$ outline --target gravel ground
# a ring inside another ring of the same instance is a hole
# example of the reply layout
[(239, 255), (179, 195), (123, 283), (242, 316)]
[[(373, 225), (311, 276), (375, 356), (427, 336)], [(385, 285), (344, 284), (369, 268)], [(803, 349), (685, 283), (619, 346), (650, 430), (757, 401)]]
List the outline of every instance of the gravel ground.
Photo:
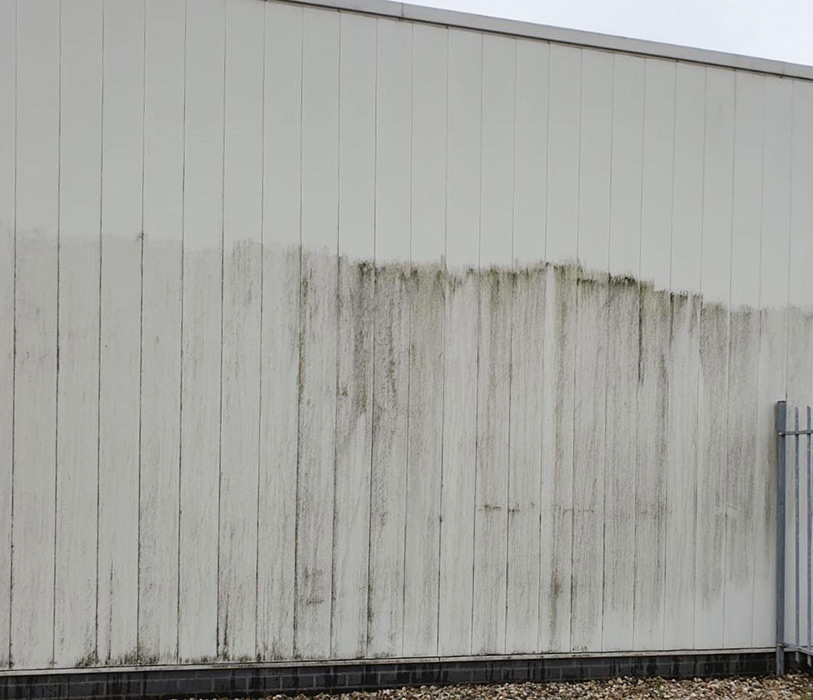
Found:
[[(684, 680), (640, 679), (625, 678), (599, 682), (485, 685), (407, 688), (370, 692), (315, 696), (319, 700), (578, 700), (702, 700), (707, 698), (717, 700), (739, 699), (768, 700), (813, 700), (813, 677), (799, 674), (790, 674), (783, 677)], [(284, 700), (286, 696), (268, 696), (276, 700)]]

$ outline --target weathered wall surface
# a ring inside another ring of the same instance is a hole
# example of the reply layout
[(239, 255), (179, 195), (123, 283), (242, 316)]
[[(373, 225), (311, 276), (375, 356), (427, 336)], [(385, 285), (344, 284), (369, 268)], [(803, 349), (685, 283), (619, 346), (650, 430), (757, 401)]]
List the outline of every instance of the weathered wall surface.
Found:
[(0, 6), (0, 666), (19, 669), (104, 664), (763, 647), (773, 642), (773, 402), (813, 401), (813, 84), (799, 80), (256, 0), (4, 0)]

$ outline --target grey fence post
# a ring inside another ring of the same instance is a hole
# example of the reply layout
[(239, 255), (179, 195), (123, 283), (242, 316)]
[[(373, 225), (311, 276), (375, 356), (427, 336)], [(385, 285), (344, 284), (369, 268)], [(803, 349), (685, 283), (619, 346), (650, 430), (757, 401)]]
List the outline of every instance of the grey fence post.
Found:
[(776, 538), (777, 551), (776, 556), (777, 565), (776, 578), (776, 674), (781, 676), (784, 672), (784, 627), (785, 605), (785, 480), (786, 451), (784, 434), (787, 424), (787, 405), (785, 401), (779, 401), (776, 406), (775, 422), (776, 428), (777, 487)]
[(813, 474), (810, 469), (813, 464), (813, 452), (811, 452), (811, 443), (813, 443), (813, 416), (808, 405), (807, 410), (807, 464), (806, 468), (807, 484), (807, 525), (807, 640), (807, 648), (811, 649), (811, 623), (813, 623), (813, 610), (811, 610), (811, 596), (813, 585), (813, 511), (811, 511), (811, 498), (813, 498)]

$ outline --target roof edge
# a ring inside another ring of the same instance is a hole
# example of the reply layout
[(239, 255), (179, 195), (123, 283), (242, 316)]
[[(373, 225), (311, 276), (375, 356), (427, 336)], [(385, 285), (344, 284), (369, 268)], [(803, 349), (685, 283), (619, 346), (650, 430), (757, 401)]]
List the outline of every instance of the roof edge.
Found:
[(651, 57), (676, 60), (808, 80), (813, 80), (813, 66), (715, 51), (544, 25), (521, 21), (466, 13), (385, 0), (272, 0), (279, 2), (357, 12), (372, 15), (506, 35)]

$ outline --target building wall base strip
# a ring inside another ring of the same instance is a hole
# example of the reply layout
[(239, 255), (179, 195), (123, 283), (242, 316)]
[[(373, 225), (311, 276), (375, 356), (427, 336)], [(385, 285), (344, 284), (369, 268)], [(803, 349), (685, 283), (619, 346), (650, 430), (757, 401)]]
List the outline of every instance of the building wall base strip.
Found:
[(680, 678), (767, 675), (773, 672), (774, 654), (765, 651), (717, 652), (634, 655), (514, 658), (499, 660), (481, 660), (475, 659), (385, 663), (360, 661), (356, 664), (247, 666), (238, 668), (198, 668), (193, 670), (152, 668), (134, 672), (115, 669), (99, 671), (0, 676), (0, 700), (47, 698), (74, 700), (113, 698), (132, 700), (161, 700), (171, 698), (233, 698), (262, 697), (277, 694), (314, 694), (322, 692), (336, 693), (397, 687), (457, 684), (596, 680), (622, 676)]

